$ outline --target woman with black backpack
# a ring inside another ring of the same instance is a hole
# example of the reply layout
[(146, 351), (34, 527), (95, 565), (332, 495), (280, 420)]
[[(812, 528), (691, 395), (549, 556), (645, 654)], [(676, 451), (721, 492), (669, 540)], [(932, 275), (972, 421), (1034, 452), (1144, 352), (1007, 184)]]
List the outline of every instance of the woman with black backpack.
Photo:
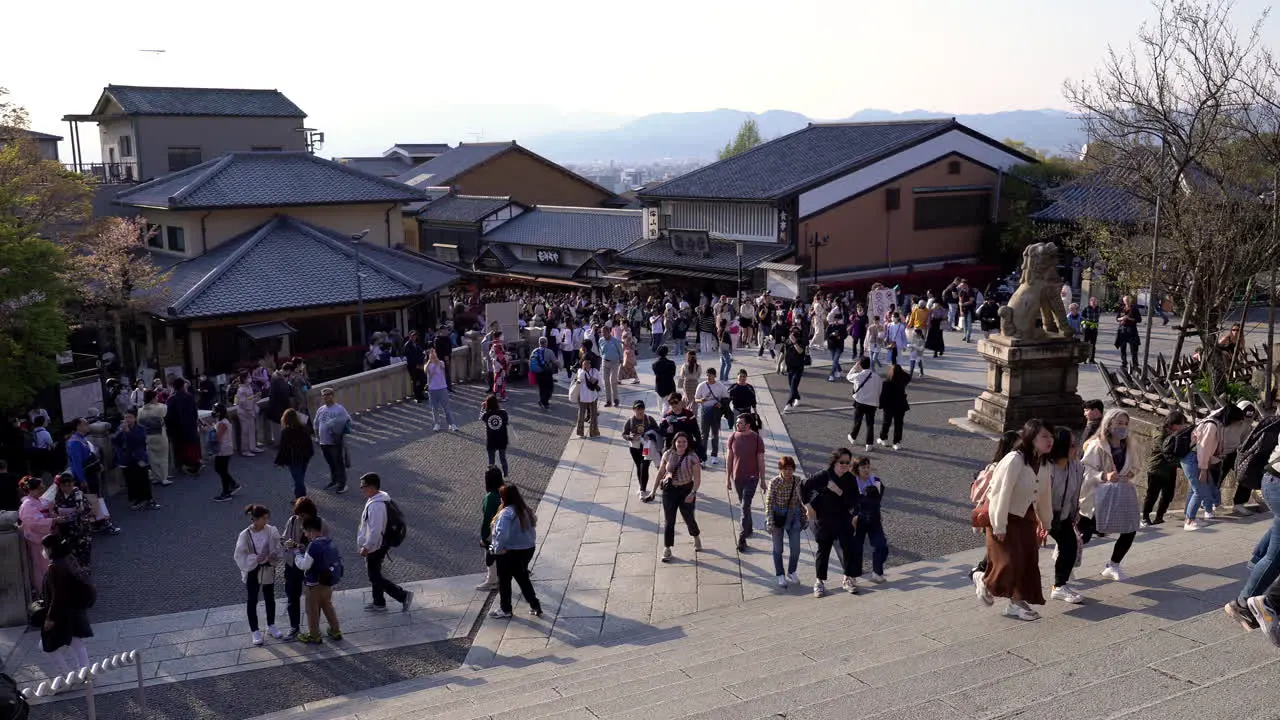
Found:
[(96, 599), (96, 591), (87, 579), (87, 572), (72, 558), (73, 546), (66, 538), (58, 535), (48, 535), (43, 541), (43, 554), (51, 562), (43, 583), (44, 615), (40, 633), (42, 651), (52, 654), (61, 675), (89, 665), (89, 658), (83, 640), (94, 636), (87, 612)]

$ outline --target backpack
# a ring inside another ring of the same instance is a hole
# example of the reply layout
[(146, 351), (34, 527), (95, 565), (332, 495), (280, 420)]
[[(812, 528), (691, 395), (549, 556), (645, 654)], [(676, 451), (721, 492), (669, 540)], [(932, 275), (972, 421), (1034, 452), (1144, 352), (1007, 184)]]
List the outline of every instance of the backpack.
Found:
[(209, 453), (215, 455), (220, 452), (220, 444), (217, 431), (217, 427), (216, 425), (206, 430), (206, 441), (209, 451)]
[(987, 494), (997, 463), (992, 463), (976, 474), (974, 480), (972, 481), (969, 493), (971, 504), (977, 505), (983, 501)]
[(1161, 450), (1166, 459), (1177, 462), (1191, 453), (1194, 446), (1192, 435), (1195, 426), (1190, 425), (1163, 439)]
[(339, 584), (344, 574), (344, 568), (340, 552), (333, 543), (330, 541), (325, 543), (325, 550), (322, 557), (317, 561), (319, 565), (316, 576), (321, 583), (331, 587)]
[(4, 720), (27, 720), (30, 710), (28, 702), (22, 694), (16, 681), (9, 674), (0, 673), (0, 717)]
[(530, 357), (530, 371), (536, 374), (546, 371), (545, 354), (545, 348), (537, 348)]
[(386, 547), (399, 547), (404, 540), (407, 533), (407, 528), (402, 511), (393, 500), (387, 500), (386, 505), (386, 523), (384, 531), (382, 545)]
[(1250, 432), (1238, 450), (1234, 468), (1237, 485), (1254, 490), (1260, 489), (1262, 475), (1268, 469), (1267, 464), (1280, 439), (1280, 416), (1271, 416), (1262, 419)]

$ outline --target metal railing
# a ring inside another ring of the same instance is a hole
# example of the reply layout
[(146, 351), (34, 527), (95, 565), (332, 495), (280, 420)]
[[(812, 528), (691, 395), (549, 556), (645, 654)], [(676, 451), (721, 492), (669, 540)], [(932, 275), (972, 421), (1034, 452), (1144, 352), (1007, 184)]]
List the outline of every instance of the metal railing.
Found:
[(96, 713), (93, 684), (95, 678), (107, 672), (123, 666), (134, 665), (136, 670), (138, 706), (144, 714), (146, 709), (141, 650), (133, 650), (110, 656), (102, 660), (62, 675), (55, 676), (52, 680), (41, 681), (35, 689), (29, 687), (22, 690), (23, 696), (29, 701), (50, 697), (64, 691), (68, 691), (78, 685), (84, 685), (88, 720), (96, 720)]
[(68, 170), (80, 173), (94, 181), (102, 183), (131, 183), (140, 180), (136, 160), (128, 160), (115, 162), (97, 162), (63, 163)]

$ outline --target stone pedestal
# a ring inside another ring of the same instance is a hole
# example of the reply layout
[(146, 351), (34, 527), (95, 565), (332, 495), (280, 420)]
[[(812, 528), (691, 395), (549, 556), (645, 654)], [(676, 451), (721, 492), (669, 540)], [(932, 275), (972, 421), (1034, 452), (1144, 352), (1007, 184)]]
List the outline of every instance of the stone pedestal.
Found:
[(994, 334), (988, 339), (978, 341), (978, 352), (988, 363), (986, 390), (976, 399), (974, 408), (968, 412), (968, 419), (974, 423), (995, 432), (1020, 429), (1027, 420), (1038, 418), (1052, 425), (1063, 425), (1076, 429), (1083, 428), (1083, 401), (1077, 392), (1079, 363), (1087, 358), (1087, 348), (1084, 344), (1060, 338), (1025, 341)]

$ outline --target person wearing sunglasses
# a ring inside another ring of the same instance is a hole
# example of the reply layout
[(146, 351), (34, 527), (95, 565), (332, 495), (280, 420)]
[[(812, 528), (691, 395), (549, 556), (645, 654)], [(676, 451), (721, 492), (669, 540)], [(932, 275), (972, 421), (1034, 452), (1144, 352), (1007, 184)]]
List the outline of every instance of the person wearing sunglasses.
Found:
[(853, 456), (849, 448), (839, 448), (832, 453), (826, 469), (810, 477), (801, 487), (801, 499), (813, 527), (816, 544), (814, 596), (820, 598), (826, 594), (825, 584), (830, 556), (834, 544), (839, 542), (844, 574), (843, 589), (851, 594), (857, 594), (857, 583), (852, 574), (854, 556), (854, 540), (860, 497), (857, 480), (852, 470)]

